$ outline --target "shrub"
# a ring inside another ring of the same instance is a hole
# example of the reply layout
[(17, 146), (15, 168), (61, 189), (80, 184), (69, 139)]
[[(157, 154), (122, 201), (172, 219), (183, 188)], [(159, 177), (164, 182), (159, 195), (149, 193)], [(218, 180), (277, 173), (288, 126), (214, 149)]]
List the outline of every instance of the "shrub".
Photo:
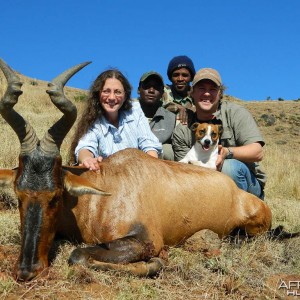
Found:
[(37, 80), (34, 79), (30, 81), (30, 84), (34, 86), (37, 86), (38, 84)]
[(274, 115), (267, 114), (263, 114), (262, 116), (261, 114), (261, 118), (264, 122), (265, 126), (271, 126), (275, 124), (276, 119)]
[(88, 95), (83, 94), (79, 94), (75, 96), (74, 97), (74, 101), (77, 102), (82, 102), (86, 100), (87, 96)]

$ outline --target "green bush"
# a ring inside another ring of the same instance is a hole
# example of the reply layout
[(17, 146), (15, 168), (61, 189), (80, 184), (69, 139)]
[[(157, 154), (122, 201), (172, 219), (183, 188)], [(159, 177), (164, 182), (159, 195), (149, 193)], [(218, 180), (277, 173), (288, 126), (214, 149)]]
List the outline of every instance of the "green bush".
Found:
[(83, 94), (79, 94), (75, 96), (74, 97), (74, 101), (77, 102), (81, 102), (86, 100), (87, 99), (87, 95)]

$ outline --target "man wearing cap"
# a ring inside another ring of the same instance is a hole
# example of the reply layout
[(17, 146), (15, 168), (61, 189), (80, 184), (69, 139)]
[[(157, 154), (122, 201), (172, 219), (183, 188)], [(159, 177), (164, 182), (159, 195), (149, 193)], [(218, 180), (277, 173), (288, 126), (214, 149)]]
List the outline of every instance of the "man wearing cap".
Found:
[(194, 122), (207, 123), (222, 124), (223, 128), (223, 132), (221, 138), (220, 153), (216, 164), (217, 169), (228, 175), (236, 182), (237, 186), (263, 199), (264, 195), (263, 190), (266, 180), (266, 175), (261, 169), (258, 163), (263, 157), (263, 152), (262, 148), (265, 143), (255, 121), (249, 111), (242, 106), (228, 101), (221, 101), (224, 89), (220, 75), (216, 70), (209, 68), (203, 68), (198, 71), (194, 77), (192, 84), (191, 93), (197, 112), (188, 112), (188, 125), (178, 124), (173, 133), (172, 142), (176, 162), (183, 158), (193, 145), (193, 136), (190, 127)]
[(168, 160), (174, 160), (174, 154), (171, 143), (171, 136), (176, 124), (176, 115), (162, 107), (162, 96), (164, 92), (164, 84), (162, 76), (159, 73), (152, 71), (142, 74), (139, 84), (138, 91), (139, 96), (138, 99), (140, 103), (142, 109), (146, 117), (148, 118), (150, 127), (152, 131), (156, 136), (162, 144), (163, 148), (163, 154), (162, 158)]
[[(168, 66), (167, 73), (168, 77), (172, 84), (170, 85), (165, 85), (163, 100), (163, 106), (170, 111), (177, 114), (183, 114), (187, 108), (192, 109), (194, 108), (192, 99), (189, 94), (190, 92), (190, 82), (192, 81), (195, 74), (195, 70), (194, 65), (192, 61), (189, 57), (183, 55), (181, 56), (177, 56), (171, 59)], [(183, 119), (180, 116), (179, 119)]]

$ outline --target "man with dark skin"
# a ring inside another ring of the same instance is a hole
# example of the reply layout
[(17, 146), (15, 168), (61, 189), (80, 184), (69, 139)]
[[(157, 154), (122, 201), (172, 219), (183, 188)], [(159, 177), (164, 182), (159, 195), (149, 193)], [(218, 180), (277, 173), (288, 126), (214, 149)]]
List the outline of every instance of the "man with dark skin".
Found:
[(192, 99), (189, 94), (190, 92), (190, 83), (193, 79), (195, 72), (194, 64), (190, 58), (186, 56), (175, 56), (169, 63), (167, 73), (168, 77), (172, 84), (170, 85), (166, 85), (163, 100), (163, 106), (170, 111), (177, 114), (177, 118), (184, 124), (186, 124), (187, 118), (186, 109), (195, 110)]
[(150, 127), (152, 131), (156, 136), (162, 144), (163, 148), (163, 153), (162, 158), (168, 160), (174, 160), (174, 155), (171, 143), (171, 136), (176, 124), (176, 115), (162, 107), (162, 96), (164, 92), (164, 85), (162, 77), (159, 73), (152, 71), (143, 74), (140, 80), (138, 90), (139, 96), (138, 100), (145, 115), (148, 118)]

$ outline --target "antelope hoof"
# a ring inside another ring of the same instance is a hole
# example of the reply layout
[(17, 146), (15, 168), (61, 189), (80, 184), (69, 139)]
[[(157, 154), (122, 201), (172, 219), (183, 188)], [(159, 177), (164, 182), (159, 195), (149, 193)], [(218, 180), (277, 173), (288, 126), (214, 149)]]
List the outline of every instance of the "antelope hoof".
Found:
[(148, 272), (147, 276), (152, 277), (157, 275), (165, 266), (165, 261), (163, 259), (156, 257), (152, 257), (147, 264), (148, 266)]
[(88, 266), (89, 264), (89, 260), (90, 256), (83, 250), (85, 249), (80, 248), (76, 248), (71, 254), (68, 260), (68, 264), (71, 265), (79, 264), (80, 265)]

